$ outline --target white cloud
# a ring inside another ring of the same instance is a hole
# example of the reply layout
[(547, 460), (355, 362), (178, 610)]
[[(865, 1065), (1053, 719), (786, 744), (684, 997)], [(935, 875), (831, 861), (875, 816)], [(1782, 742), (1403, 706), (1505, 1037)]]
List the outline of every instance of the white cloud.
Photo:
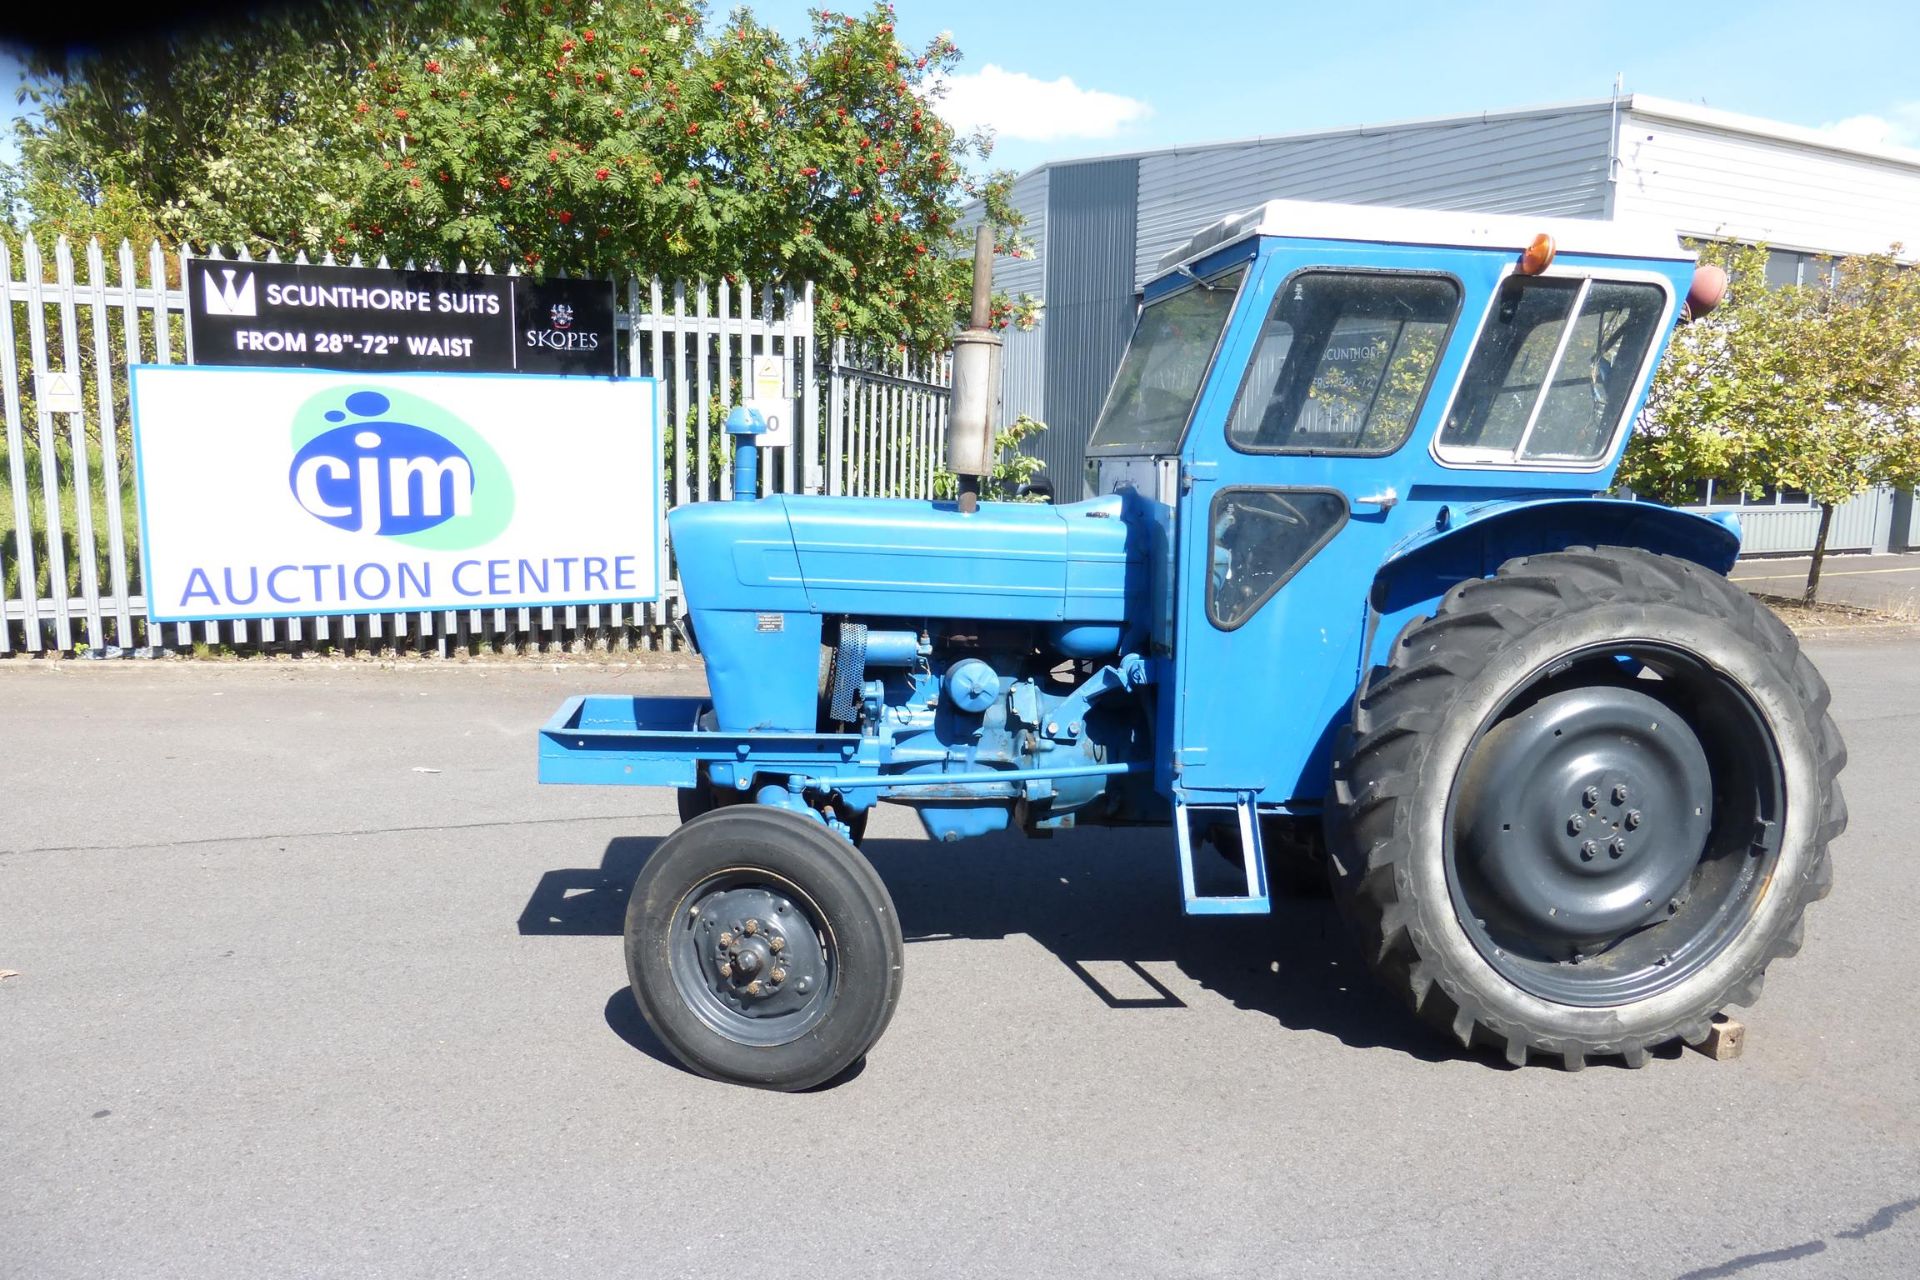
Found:
[(939, 113), (959, 132), (966, 133), (985, 126), (1001, 139), (1042, 142), (1071, 138), (1111, 138), (1125, 127), (1147, 119), (1153, 111), (1148, 103), (1121, 95), (1080, 87), (1066, 75), (1049, 82), (988, 63), (979, 72), (953, 75), (943, 80), (943, 95), (939, 100)]
[(1820, 131), (1830, 134), (1837, 140), (1847, 144), (1913, 147), (1920, 146), (1920, 102), (1906, 102), (1894, 105), (1889, 115), (1861, 114), (1820, 126)]

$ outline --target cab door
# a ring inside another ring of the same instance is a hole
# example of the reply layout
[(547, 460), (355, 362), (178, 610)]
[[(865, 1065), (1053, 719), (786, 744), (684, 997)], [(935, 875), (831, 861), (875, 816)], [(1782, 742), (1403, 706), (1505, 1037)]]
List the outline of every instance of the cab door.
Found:
[(1466, 343), (1457, 330), (1471, 290), (1460, 272), (1436, 267), (1446, 252), (1348, 244), (1317, 247), (1284, 243), (1264, 254), (1253, 297), (1236, 312), (1235, 329), (1258, 325), (1223, 348), (1182, 447), (1177, 548), (1176, 632), (1170, 707), (1174, 738), (1165, 780), (1175, 798), (1192, 803), (1246, 802), (1311, 809), (1323, 797), (1331, 737), (1343, 721), (1356, 681), (1373, 572), (1412, 524), (1407, 496), (1413, 477), (1432, 467), (1425, 449)]

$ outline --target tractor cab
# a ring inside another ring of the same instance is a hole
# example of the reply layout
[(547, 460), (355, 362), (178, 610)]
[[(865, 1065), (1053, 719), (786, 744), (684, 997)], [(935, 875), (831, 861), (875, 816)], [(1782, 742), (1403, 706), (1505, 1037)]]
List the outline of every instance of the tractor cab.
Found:
[[(1089, 445), (1085, 476), (1092, 495), (1124, 493), (1155, 531), (1153, 652), (1160, 669), (1158, 786), (1190, 800), (1317, 808), (1323, 795), (1332, 738), (1377, 647), (1404, 623), (1375, 578), (1416, 546), (1488, 519), (1578, 521), (1560, 500), (1604, 493), (1668, 332), (1687, 298), (1696, 265), (1671, 233), (1610, 223), (1274, 201), (1206, 228), (1162, 260)], [(1451, 560), (1482, 559), (1491, 525), (1457, 546)]]

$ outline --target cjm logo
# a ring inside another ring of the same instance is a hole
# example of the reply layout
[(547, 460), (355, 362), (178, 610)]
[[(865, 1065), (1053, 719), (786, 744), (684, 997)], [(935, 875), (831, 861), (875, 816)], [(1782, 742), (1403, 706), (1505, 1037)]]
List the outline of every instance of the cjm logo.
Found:
[[(500, 518), (476, 521), (476, 460), (445, 434), (402, 418), (387, 394), (360, 390), (344, 397), (344, 409), (329, 409), (322, 416), (333, 425), (313, 436), (295, 452), (287, 478), (294, 498), (305, 511), (321, 521), (350, 532), (402, 538), (447, 525), (447, 535), (456, 535), (455, 521), (472, 526), (465, 531), (490, 538), (503, 525), (511, 503), (510, 490), (489, 504)], [(479, 471), (499, 474), (496, 458), (462, 423), (458, 428), (485, 456)], [(476, 545), (477, 541), (455, 536), (435, 536), (434, 545)]]

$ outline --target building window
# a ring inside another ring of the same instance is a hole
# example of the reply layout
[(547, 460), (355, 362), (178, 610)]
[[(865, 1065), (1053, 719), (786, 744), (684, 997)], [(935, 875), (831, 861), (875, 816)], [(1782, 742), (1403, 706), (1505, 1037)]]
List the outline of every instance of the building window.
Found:
[(1675, 504), (1688, 507), (1801, 508), (1814, 506), (1810, 494), (1802, 489), (1769, 485), (1754, 494), (1747, 494), (1723, 481), (1702, 479), (1690, 482), (1690, 494)]

